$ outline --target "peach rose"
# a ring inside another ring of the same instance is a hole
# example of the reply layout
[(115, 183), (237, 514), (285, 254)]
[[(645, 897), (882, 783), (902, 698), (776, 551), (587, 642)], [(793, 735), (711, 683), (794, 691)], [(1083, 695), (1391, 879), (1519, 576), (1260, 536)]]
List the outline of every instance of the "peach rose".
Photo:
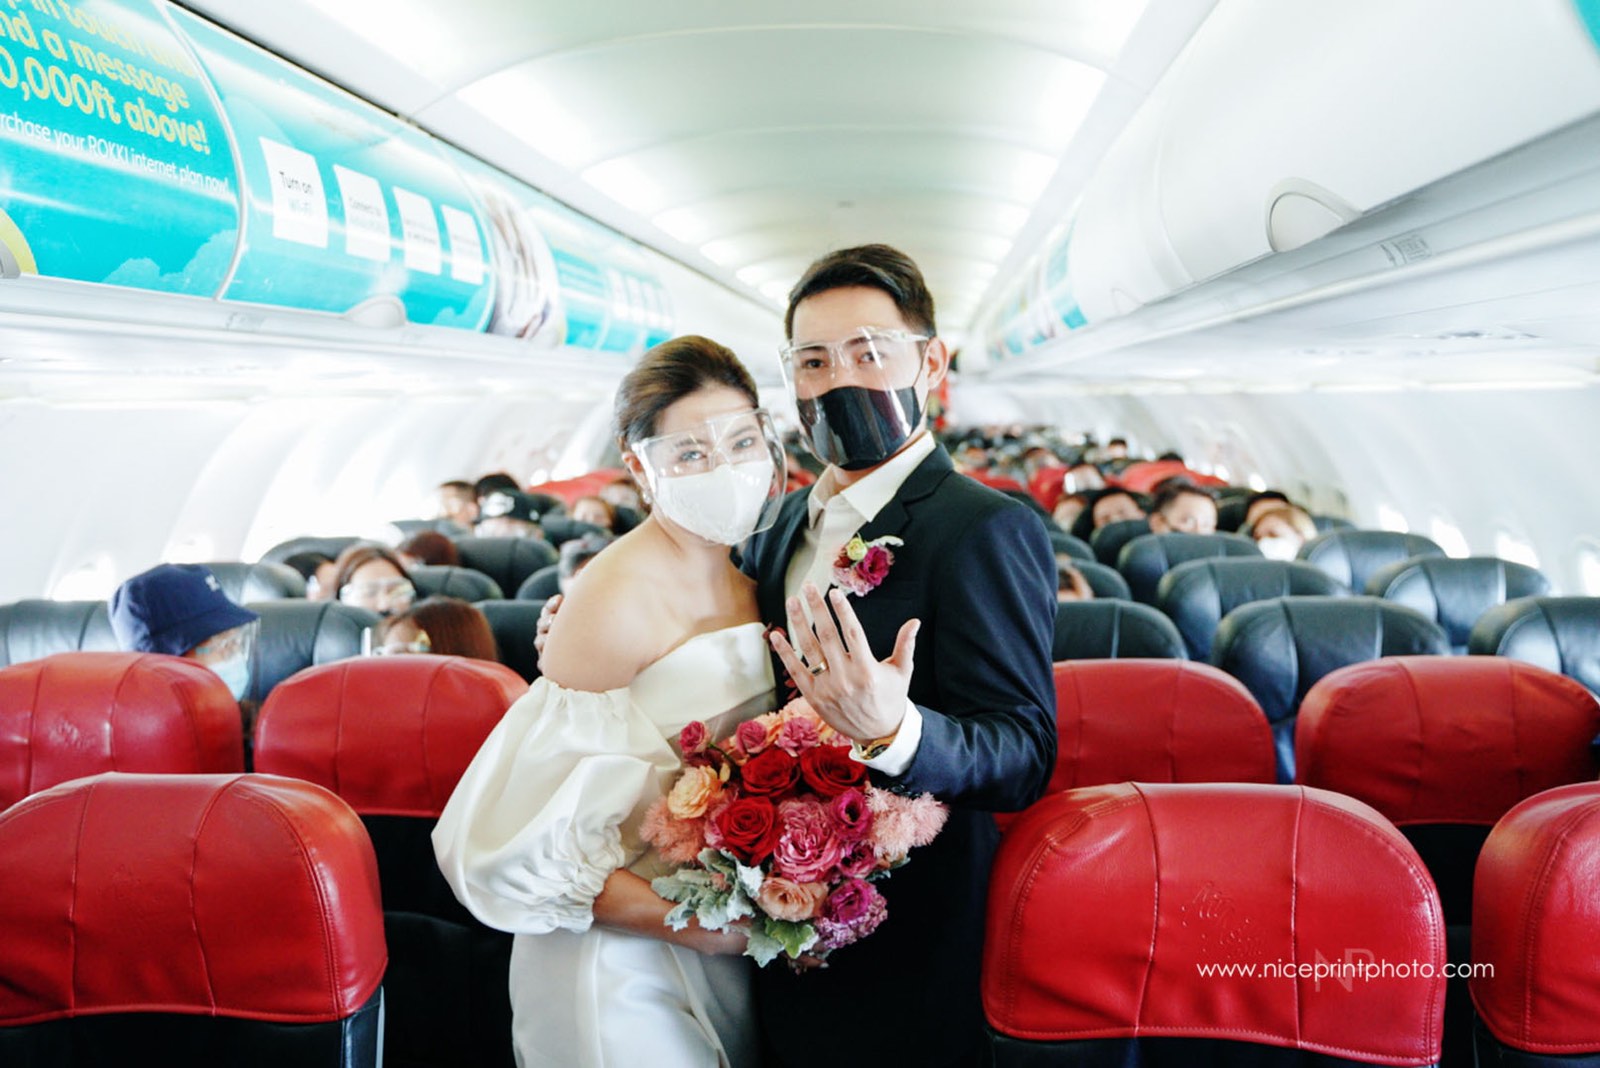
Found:
[(694, 819), (703, 816), (722, 790), (722, 783), (717, 769), (706, 766), (687, 767), (668, 795), (667, 806), (671, 815), (679, 819)]
[(818, 914), (829, 893), (827, 885), (817, 883), (799, 883), (777, 876), (768, 876), (763, 882), (756, 896), (757, 903), (766, 914), (776, 919), (792, 921), (803, 921), (811, 919)]

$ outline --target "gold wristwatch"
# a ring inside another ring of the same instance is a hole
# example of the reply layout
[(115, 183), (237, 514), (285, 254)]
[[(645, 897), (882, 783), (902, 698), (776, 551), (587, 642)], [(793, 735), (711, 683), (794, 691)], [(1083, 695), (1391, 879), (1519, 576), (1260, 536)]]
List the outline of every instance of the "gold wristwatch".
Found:
[(867, 741), (856, 743), (858, 754), (862, 760), (870, 760), (879, 756), (889, 748), (898, 734), (898, 729), (885, 736)]

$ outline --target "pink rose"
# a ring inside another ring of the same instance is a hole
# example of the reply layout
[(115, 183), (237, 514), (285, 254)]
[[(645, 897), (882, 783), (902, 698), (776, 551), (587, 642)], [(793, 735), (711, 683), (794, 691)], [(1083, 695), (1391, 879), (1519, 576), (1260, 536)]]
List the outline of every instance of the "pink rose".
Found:
[(873, 816), (863, 792), (855, 788), (850, 788), (841, 793), (829, 803), (829, 812), (832, 817), (841, 843), (854, 843), (866, 838), (871, 831)]
[(859, 940), (874, 931), (887, 916), (887, 903), (875, 887), (861, 879), (847, 879), (830, 894), (824, 906), (822, 916), (816, 920), (816, 928), (819, 938), (812, 952), (824, 953)]
[(841, 849), (832, 818), (824, 806), (812, 801), (786, 801), (778, 806), (778, 820), (781, 827), (781, 835), (772, 853), (774, 868), (782, 875), (799, 883), (810, 883), (822, 881), (839, 861)]
[(680, 752), (685, 756), (702, 752), (708, 743), (709, 739), (709, 732), (705, 723), (700, 721), (692, 721), (683, 727), (679, 735), (679, 744)]
[(768, 741), (768, 727), (758, 719), (751, 719), (740, 724), (735, 735), (735, 739), (740, 748), (748, 755), (753, 756), (759, 753), (766, 748)]
[(836, 869), (843, 877), (864, 878), (881, 866), (871, 839), (864, 838), (844, 845)]
[(862, 559), (856, 566), (857, 572), (869, 589), (875, 588), (884, 581), (894, 560), (893, 552), (882, 546), (870, 546)]
[(765, 914), (775, 919), (799, 922), (815, 917), (828, 895), (827, 887), (817, 883), (798, 883), (779, 876), (768, 876), (763, 882), (756, 895), (756, 902)]
[(798, 756), (801, 751), (818, 746), (820, 739), (816, 724), (810, 720), (798, 717), (789, 719), (781, 723), (774, 741), (775, 746), (792, 756)]

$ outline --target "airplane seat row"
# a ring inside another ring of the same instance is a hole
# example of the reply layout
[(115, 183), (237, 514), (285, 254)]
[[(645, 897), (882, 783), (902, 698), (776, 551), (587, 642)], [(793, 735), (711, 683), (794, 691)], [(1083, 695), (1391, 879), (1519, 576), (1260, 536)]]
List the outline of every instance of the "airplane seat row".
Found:
[(111, 626), (107, 601), (59, 601), (40, 599), (25, 599), (0, 606), (0, 667), (38, 659), (57, 652), (81, 650), (115, 651), (120, 647)]
[(253, 649), (247, 700), (263, 703), (277, 685), (305, 668), (359, 656), (362, 651), (364, 633), (379, 622), (380, 616), (370, 611), (336, 602), (309, 602), (297, 600), (255, 602), (246, 606), (260, 615), (259, 628)]
[(1523, 1068), (1590, 1068), (1600, 1062), (1600, 972), (1594, 947), (1600, 940), (1600, 870), (1594, 859), (1600, 852), (1600, 784), (1586, 783), (1551, 789), (1523, 801), (1499, 820), (1485, 843), (1477, 864), (1472, 934), (1473, 960), (1492, 966), (1493, 974), (1474, 974), (1469, 983), (1476, 1016), (1474, 1035), (1478, 1064)]
[(1551, 595), (1551, 583), (1537, 568), (1493, 557), (1458, 558), (1421, 556), (1388, 564), (1369, 575), (1364, 592), (1411, 607), (1438, 621), (1445, 629), (1454, 653), (1467, 653), (1470, 631), (1487, 610), (1513, 599)]
[(1122, 548), (1134, 539), (1151, 533), (1148, 518), (1111, 521), (1095, 531), (1090, 535), (1089, 543), (1097, 561), (1108, 566), (1116, 566)]
[(1131, 602), (1133, 598), (1126, 579), (1116, 569), (1091, 560), (1080, 560), (1075, 559), (1073, 565), (1089, 584), (1095, 598), (1112, 598)]
[[(1387, 658), (1340, 668), (1319, 681), (1305, 697), (1296, 726), (1297, 783), (1356, 797), (1394, 823), (1415, 847), (1440, 893), (1452, 962), (1465, 963), (1470, 957), (1474, 870), (1489, 830), (1514, 806), (1537, 793), (1570, 783), (1593, 781), (1599, 768), (1590, 742), (1600, 731), (1600, 703), (1575, 681), (1525, 663), (1490, 657), (1421, 656)], [(1448, 987), (1445, 1026), (1445, 1063), (1471, 1064), (1471, 1008), (1465, 979), (1452, 979)]]
[(1349, 596), (1349, 591), (1319, 569), (1302, 561), (1267, 560), (1259, 555), (1190, 560), (1179, 564), (1160, 576), (1154, 605), (1174, 621), (1193, 660), (1209, 660), (1215, 635), (1223, 619), (1235, 609), (1249, 603), (1289, 596)]
[(1158, 587), (1161, 579), (1171, 568), (1193, 560), (1243, 557), (1262, 559), (1260, 551), (1251, 539), (1233, 534), (1169, 533), (1137, 535), (1123, 545), (1117, 554), (1115, 566), (1125, 579), (1135, 600), (1145, 604), (1156, 605)]
[(501, 665), (460, 657), (404, 655), (356, 659), (304, 670), (275, 689), (262, 710), (256, 733), (256, 770), (315, 783), (335, 793), (356, 812), (370, 835), (377, 860), (390, 962), (384, 981), (386, 994), (385, 1047), (389, 1064), (513, 1066), (508, 971), (512, 936), (484, 927), (458, 903), (435, 863), (430, 836), (445, 803), (486, 737), (527, 686), (515, 672)]
[(253, 563), (237, 561), (218, 561), (201, 564), (211, 571), (226, 596), (237, 604), (244, 604), (248, 602), (306, 597), (306, 579), (297, 571), (288, 565), (264, 561)]
[[(1425, 868), (1403, 836), (1366, 804), (1328, 791), (1279, 785), (1119, 783), (1059, 793), (1032, 806), (1006, 833), (992, 869), (981, 984), (995, 1065), (1006, 1066), (1234, 1066), (1435, 1065), (1439, 1059), (1446, 940), (1438, 897)], [(1383, 962), (1429, 967), (1429, 977), (1350, 973)]]
[(66, 652), (0, 669), (0, 811), (32, 794), (70, 780), (109, 771), (152, 773), (236, 773), (245, 770), (240, 709), (222, 680), (207, 667), (190, 660), (158, 654), (100, 651)]
[(1297, 559), (1311, 563), (1351, 590), (1364, 591), (1372, 574), (1383, 567), (1416, 557), (1446, 557), (1444, 550), (1430, 539), (1420, 535), (1384, 530), (1336, 529), (1321, 534), (1305, 542), (1297, 552)]
[(560, 592), (559, 581), (559, 564), (546, 566), (532, 573), (516, 590), (515, 599), (543, 601)]
[(474, 602), (504, 599), (504, 595), (501, 587), (492, 577), (478, 570), (462, 566), (438, 565), (418, 565), (408, 570), (408, 576), (416, 590), (418, 599), (434, 596), (446, 596)]
[(1503, 656), (1526, 661), (1577, 680), (1600, 697), (1600, 597), (1524, 597), (1491, 609), (1475, 624), (1469, 636), (1468, 649), (1470, 654)]
[(541, 677), (535, 645), (539, 615), (544, 606), (544, 600), (492, 600), (479, 602), (475, 605), (487, 619), (497, 645), (500, 662), (514, 671), (528, 684)]
[(387, 961), (377, 867), (367, 835), (349, 806), (317, 785), (271, 776), (235, 774), (146, 775), (111, 772), (54, 786), (0, 812), (0, 972), (0, 1063), (25, 1065), (157, 1063), (185, 1068), (219, 1065), (293, 1065), (375, 1068), (382, 1063), (383, 980)]
[(1075, 561), (1097, 562), (1094, 552), (1089, 544), (1071, 534), (1059, 530), (1051, 529), (1048, 533), (1054, 553), (1067, 555)]
[(1417, 611), (1373, 597), (1292, 596), (1244, 604), (1223, 617), (1212, 644), (1211, 663), (1239, 679), (1253, 695), (1272, 724), (1278, 752), (1279, 782), (1293, 782), (1295, 717), (1305, 695), (1316, 682), (1339, 667), (1383, 657), (1450, 653), (1443, 629)]
[(1058, 662), (1073, 660), (1124, 658), (1128, 657), (1186, 659), (1187, 655), (1182, 639), (1172, 621), (1154, 608), (1130, 600), (1098, 598), (1084, 601), (1064, 601), (1057, 604), (1051, 660)]

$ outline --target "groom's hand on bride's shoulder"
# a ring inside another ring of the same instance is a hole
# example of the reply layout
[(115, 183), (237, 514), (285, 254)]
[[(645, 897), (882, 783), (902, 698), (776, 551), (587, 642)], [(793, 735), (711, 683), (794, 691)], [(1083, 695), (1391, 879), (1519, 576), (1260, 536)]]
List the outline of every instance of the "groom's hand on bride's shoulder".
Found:
[(800, 592), (810, 609), (811, 623), (807, 622), (798, 597), (787, 601), (788, 634), (774, 630), (771, 635), (772, 646), (801, 693), (824, 721), (848, 738), (862, 744), (893, 737), (905, 717), (919, 620), (911, 619), (900, 627), (892, 654), (882, 662), (875, 659), (865, 634), (843, 590), (835, 588), (825, 597), (813, 583), (806, 583)]
[(563, 599), (563, 595), (558, 593), (553, 595), (545, 601), (537, 621), (534, 645), (537, 656), (542, 657), (553, 621)]

